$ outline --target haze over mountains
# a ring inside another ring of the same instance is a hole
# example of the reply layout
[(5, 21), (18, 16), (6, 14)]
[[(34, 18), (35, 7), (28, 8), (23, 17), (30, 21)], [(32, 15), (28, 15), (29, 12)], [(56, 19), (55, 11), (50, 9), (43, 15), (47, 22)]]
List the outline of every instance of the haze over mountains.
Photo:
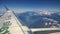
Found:
[(60, 13), (58, 12), (56, 13), (48, 11), (41, 11), (37, 12), (36, 10), (36, 12), (32, 11), (26, 11), (28, 12), (21, 13), (16, 15), (21, 22), (23, 24), (29, 27), (30, 28), (43, 28), (56, 27), (60, 27)]

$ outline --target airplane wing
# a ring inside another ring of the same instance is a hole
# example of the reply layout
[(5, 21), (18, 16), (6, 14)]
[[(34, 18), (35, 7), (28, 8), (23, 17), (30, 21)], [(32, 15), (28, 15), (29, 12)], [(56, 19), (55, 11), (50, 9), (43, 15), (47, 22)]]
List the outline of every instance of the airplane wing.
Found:
[(34, 31), (34, 34), (46, 34), (53, 33), (60, 32), (60, 28), (32, 28), (33, 29), (31, 29), (33, 33)]
[[(30, 31), (28, 27), (24, 26), (21, 26), (23, 25), (19, 22), (21, 21), (18, 21), (18, 20), (12, 11), (7, 9), (7, 12), (3, 15), (0, 17), (0, 33), (3, 34), (29, 34), (29, 30)], [(31, 32), (31, 34), (32, 34), (32, 33)]]

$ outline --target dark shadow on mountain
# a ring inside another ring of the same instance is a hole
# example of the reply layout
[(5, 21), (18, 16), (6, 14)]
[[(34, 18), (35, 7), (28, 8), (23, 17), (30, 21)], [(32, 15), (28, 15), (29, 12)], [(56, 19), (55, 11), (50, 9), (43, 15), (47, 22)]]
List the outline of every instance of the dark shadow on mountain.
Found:
[[(45, 26), (46, 21), (47, 23), (52, 22), (54, 22), (46, 19), (42, 19), (45, 18), (52, 19), (58, 21), (59, 25), (60, 23), (59, 24), (60, 20), (60, 15), (57, 14), (59, 13), (54, 13), (50, 15), (39, 15), (38, 13), (31, 11), (33, 12), (29, 12), (21, 13), (16, 15), (20, 22), (24, 25), (28, 26), (30, 28), (48, 28), (52, 26), (52, 24), (50, 25)], [(57, 26), (57, 25), (56, 24), (56, 26)]]

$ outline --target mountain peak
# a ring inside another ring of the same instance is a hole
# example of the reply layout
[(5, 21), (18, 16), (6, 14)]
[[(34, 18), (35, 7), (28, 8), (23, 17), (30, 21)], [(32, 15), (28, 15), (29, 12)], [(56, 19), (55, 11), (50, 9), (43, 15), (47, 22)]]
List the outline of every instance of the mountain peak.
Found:
[(46, 15), (50, 15), (54, 12), (46, 11), (39, 11), (38, 14), (44, 15), (42, 14)]

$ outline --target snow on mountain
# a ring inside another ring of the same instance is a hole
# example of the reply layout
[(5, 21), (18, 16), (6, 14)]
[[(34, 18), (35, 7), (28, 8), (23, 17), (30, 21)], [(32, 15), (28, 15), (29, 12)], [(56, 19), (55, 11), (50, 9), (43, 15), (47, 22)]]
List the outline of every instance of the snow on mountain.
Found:
[[(45, 25), (47, 26), (48, 25), (53, 25), (50, 27), (60, 27), (60, 23), (59, 25), (58, 21), (48, 18), (42, 18), (46, 21)], [(49, 22), (48, 23), (48, 21), (49, 21)]]
[(26, 25), (29, 27), (34, 28), (38, 28), (38, 27), (42, 28), (47, 27), (60, 27), (60, 19), (58, 18), (60, 18), (58, 14), (58, 13), (51, 12), (47, 11), (41, 11), (37, 12), (31, 11), (33, 12), (29, 11), (31, 12), (26, 12), (18, 14), (18, 18)]
[(60, 17), (60, 12), (58, 12), (57, 13)]
[(39, 11), (38, 14), (43, 15), (50, 15), (54, 12), (46, 11)]

